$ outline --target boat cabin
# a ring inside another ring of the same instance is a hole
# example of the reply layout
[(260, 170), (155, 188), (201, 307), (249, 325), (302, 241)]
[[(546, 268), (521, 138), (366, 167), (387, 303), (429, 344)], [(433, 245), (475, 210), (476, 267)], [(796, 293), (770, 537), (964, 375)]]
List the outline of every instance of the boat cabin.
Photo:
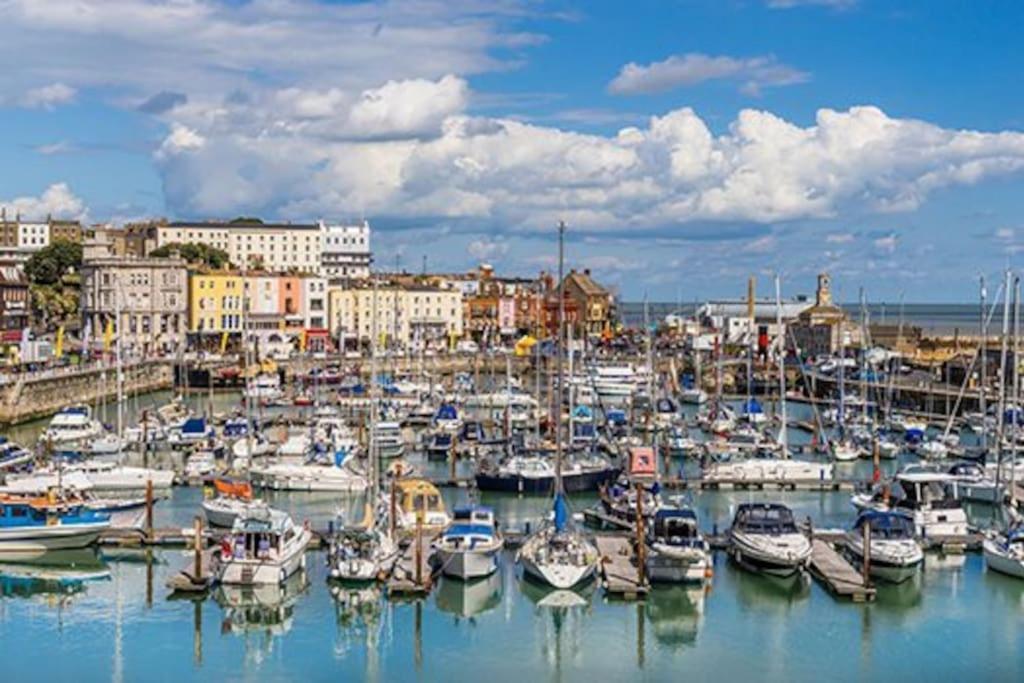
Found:
[(695, 514), (693, 510), (686, 508), (680, 509), (661, 509), (656, 512), (650, 528), (650, 533), (654, 538), (661, 539), (673, 545), (689, 545), (699, 541), (703, 543)]
[(299, 532), (289, 515), (283, 512), (264, 507), (253, 507), (237, 517), (230, 535), (225, 537), (222, 543), (222, 555), (230, 548), (230, 557), (236, 561), (257, 561), (279, 557), (283, 552), (285, 546), (298, 536)]
[(897, 503), (899, 507), (918, 509), (927, 507), (933, 509), (955, 509), (961, 506), (957, 498), (957, 479), (948, 474), (920, 471), (899, 473), (895, 478), (902, 491), (903, 495)]
[(864, 511), (857, 519), (854, 525), (854, 530), (862, 534), (865, 523), (870, 525), (871, 538), (877, 540), (913, 540), (916, 536), (915, 524), (910, 516), (898, 512), (880, 511)]
[(776, 535), (799, 533), (792, 511), (784, 505), (771, 503), (761, 503), (753, 504), (745, 503), (738, 507), (733, 524), (733, 528), (746, 533)]
[(415, 528), (419, 519), (424, 528), (440, 528), (448, 524), (449, 518), (444, 502), (438, 489), (431, 483), (422, 479), (400, 479), (395, 483), (398, 512), (402, 525), (407, 528)]

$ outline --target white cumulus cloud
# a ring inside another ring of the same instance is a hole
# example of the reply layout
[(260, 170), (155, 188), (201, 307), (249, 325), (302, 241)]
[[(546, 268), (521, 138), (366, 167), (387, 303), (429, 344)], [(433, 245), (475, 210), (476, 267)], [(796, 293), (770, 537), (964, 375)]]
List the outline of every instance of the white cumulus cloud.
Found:
[(49, 215), (55, 218), (84, 219), (88, 213), (83, 200), (76, 196), (66, 183), (57, 183), (49, 186), (40, 196), (23, 196), (14, 198), (10, 200), (0, 200), (0, 204), (9, 219), (19, 214), (23, 220), (40, 220)]
[(67, 85), (58, 82), (28, 90), (18, 101), (21, 106), (27, 108), (33, 108), (52, 109), (60, 105), (73, 101), (77, 93), (76, 89)]

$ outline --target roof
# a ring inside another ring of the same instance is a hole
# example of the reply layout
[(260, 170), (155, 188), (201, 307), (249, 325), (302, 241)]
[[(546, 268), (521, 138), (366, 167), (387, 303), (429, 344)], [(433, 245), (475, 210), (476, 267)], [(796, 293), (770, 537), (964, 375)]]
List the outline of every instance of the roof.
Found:
[(610, 293), (606, 289), (594, 281), (592, 277), (586, 272), (581, 272), (573, 270), (565, 277), (565, 285), (572, 281), (586, 296), (606, 296)]
[(250, 220), (235, 219), (228, 221), (174, 221), (158, 227), (200, 229), (281, 229), (320, 230), (320, 226), (316, 224), (296, 223), (267, 223), (258, 219)]

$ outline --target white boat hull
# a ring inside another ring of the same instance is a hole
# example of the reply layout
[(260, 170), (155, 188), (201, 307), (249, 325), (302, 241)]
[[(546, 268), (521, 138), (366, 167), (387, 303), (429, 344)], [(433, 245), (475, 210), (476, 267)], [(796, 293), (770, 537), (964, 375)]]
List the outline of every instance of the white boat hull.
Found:
[(0, 529), (0, 553), (13, 552), (33, 552), (66, 549), (73, 549), (86, 547), (96, 542), (100, 534), (110, 526), (109, 521), (87, 524), (74, 524), (39, 527), (17, 527)]
[(484, 577), (488, 576), (498, 569), (501, 545), (497, 544), (487, 550), (461, 551), (455, 551), (438, 548), (435, 552), (436, 560), (444, 575), (465, 580)]
[(521, 556), (521, 561), (525, 574), (539, 581), (558, 589), (570, 589), (592, 578), (596, 571), (596, 562), (587, 562), (581, 565), (564, 563), (547, 563), (539, 564), (531, 557)]
[(983, 551), (987, 567), (992, 570), (1013, 577), (1024, 579), (1024, 559), (1015, 558), (1004, 553), (995, 542), (990, 539), (983, 540)]
[(221, 564), (218, 573), (220, 583), (232, 585), (251, 585), (280, 584), (297, 571), (305, 567), (305, 551), (312, 534), (307, 529), (302, 529), (300, 539), (295, 542), (293, 552), (277, 560), (237, 559), (233, 558)]

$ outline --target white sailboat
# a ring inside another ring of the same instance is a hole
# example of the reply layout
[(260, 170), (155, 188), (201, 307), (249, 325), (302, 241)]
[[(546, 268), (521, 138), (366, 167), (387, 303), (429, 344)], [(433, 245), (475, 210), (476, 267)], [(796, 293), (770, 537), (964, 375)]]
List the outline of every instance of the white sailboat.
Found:
[[(562, 483), (562, 454), (561, 411), (560, 407), (554, 411), (556, 452), (554, 511), (554, 521), (545, 522), (537, 532), (527, 538), (517, 554), (517, 562), (521, 564), (525, 575), (558, 589), (570, 589), (592, 579), (595, 575), (599, 556), (596, 548), (572, 523)], [(564, 349), (563, 322), (564, 318), (563, 267), (564, 223), (559, 223), (559, 277), (558, 344), (555, 376), (559, 385), (563, 382), (562, 367), (562, 356)], [(562, 397), (560, 385), (554, 395)]]

